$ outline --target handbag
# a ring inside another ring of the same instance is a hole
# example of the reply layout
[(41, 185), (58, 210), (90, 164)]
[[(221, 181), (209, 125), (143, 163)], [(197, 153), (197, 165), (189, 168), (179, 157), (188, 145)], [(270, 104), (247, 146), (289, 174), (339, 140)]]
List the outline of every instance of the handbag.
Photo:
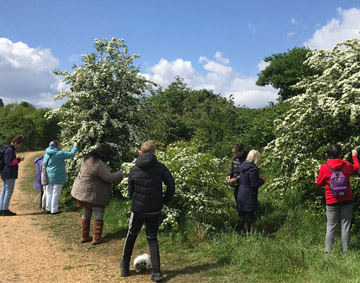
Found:
[(47, 174), (46, 170), (47, 166), (48, 163), (51, 157), (51, 155), (46, 164), (43, 163), (41, 166), (41, 183), (43, 186), (48, 185)]

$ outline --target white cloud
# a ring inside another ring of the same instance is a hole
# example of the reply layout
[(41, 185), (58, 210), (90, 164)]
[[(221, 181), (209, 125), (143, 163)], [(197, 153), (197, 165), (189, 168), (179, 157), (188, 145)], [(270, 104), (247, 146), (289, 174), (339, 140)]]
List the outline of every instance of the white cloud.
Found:
[[(228, 65), (230, 61), (222, 56), (221, 52), (216, 52), (214, 57), (216, 61), (212, 61), (202, 55), (199, 59), (199, 63), (203, 63), (203, 68), (207, 73), (201, 76), (193, 67), (191, 62), (180, 59), (170, 62), (165, 59), (161, 59), (159, 63), (148, 69), (148, 73), (144, 75), (149, 79), (165, 87), (175, 80), (175, 76), (180, 76), (188, 86), (194, 89), (204, 89), (212, 90), (216, 93), (220, 93), (223, 97), (228, 97), (232, 94), (236, 105), (244, 105), (251, 108), (264, 107), (270, 102), (275, 102), (278, 97), (276, 90), (269, 86), (265, 87), (259, 87), (255, 85), (257, 77), (245, 77), (235, 71)], [(258, 66), (265, 66), (265, 62), (260, 62)]]
[(52, 100), (53, 96), (64, 87), (60, 77), (54, 75), (52, 72), (59, 64), (58, 60), (52, 55), (50, 49), (30, 48), (27, 44), (20, 42), (14, 43), (10, 40), (6, 38), (0, 38), (0, 97), (6, 104), (14, 102), (26, 101), (36, 106), (56, 107), (60, 106), (63, 102)]
[(270, 62), (265, 62), (263, 59), (257, 66), (259, 71), (261, 71), (265, 69), (266, 67), (270, 65)]
[(218, 61), (220, 63), (228, 65), (230, 61), (229, 60), (229, 59), (223, 57), (221, 52), (217, 51), (215, 54), (215, 56), (214, 56), (217, 62)]
[(333, 18), (325, 25), (317, 29), (311, 38), (304, 43), (304, 45), (312, 49), (329, 49), (335, 46), (339, 42), (347, 41), (345, 40), (356, 38), (360, 38), (360, 9), (352, 8), (347, 10), (343, 10), (340, 8), (337, 9), (338, 16), (337, 18)]

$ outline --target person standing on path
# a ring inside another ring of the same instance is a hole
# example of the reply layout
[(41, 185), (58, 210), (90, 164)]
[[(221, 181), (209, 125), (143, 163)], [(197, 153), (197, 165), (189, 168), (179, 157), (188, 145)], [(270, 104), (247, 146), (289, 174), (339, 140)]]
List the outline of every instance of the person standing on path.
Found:
[[(93, 245), (99, 244), (103, 242), (102, 236), (103, 224), (103, 219), (106, 205), (109, 205), (112, 195), (110, 186), (110, 182), (122, 180), (123, 176), (122, 170), (112, 173), (107, 163), (115, 155), (110, 146), (106, 144), (102, 144), (84, 156), (81, 164), (81, 168), (75, 180), (70, 194), (77, 200), (77, 207), (83, 207), (83, 213), (81, 225), (81, 243), (92, 242)], [(93, 237), (91, 238), (89, 234), (92, 211), (94, 212), (93, 231)]]
[[(155, 144), (151, 141), (147, 141), (142, 144), (140, 154), (136, 161), (135, 165), (130, 170), (128, 178), (128, 187), (129, 195), (132, 201), (129, 229), (125, 243), (122, 260), (120, 264), (122, 277), (126, 277), (130, 275), (129, 266), (134, 245), (138, 234), (144, 222), (146, 225), (146, 237), (148, 242), (152, 267), (152, 273), (151, 280), (156, 281), (162, 281), (164, 277), (160, 269), (160, 260), (159, 247), (157, 237), (160, 219), (160, 214), (163, 206), (169, 202), (174, 195), (175, 187), (175, 182), (173, 177), (167, 167), (158, 161), (155, 154), (156, 149)], [(162, 186), (163, 182), (166, 186), (166, 192), (163, 194)]]
[(43, 163), (46, 164), (46, 170), (48, 182), (48, 186), (46, 204), (46, 214), (58, 214), (63, 212), (58, 210), (59, 198), (61, 194), (63, 184), (66, 182), (65, 160), (73, 157), (76, 153), (78, 149), (77, 143), (75, 142), (71, 152), (65, 152), (60, 150), (60, 146), (59, 141), (55, 140), (50, 142), (49, 146), (46, 150), (46, 153), (43, 160)]
[(23, 135), (19, 134), (12, 139), (11, 143), (4, 146), (3, 151), (4, 166), (1, 172), (2, 188), (0, 198), (0, 216), (13, 216), (17, 214), (9, 210), (9, 206), (11, 197), (12, 196), (15, 184), (15, 181), (18, 177), (18, 164), (25, 159), (22, 157), (17, 159), (15, 151), (19, 149), (22, 145), (24, 141)]

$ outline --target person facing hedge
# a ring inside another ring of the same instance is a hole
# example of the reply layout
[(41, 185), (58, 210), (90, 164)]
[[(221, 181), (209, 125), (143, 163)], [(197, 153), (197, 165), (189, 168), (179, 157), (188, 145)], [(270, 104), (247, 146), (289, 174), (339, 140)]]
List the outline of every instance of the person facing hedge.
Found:
[(61, 194), (63, 185), (66, 181), (65, 159), (68, 159), (74, 157), (78, 149), (77, 143), (75, 142), (73, 147), (70, 152), (65, 152), (60, 149), (60, 144), (58, 140), (54, 140), (50, 142), (48, 149), (47, 147), (46, 153), (43, 160), (43, 164), (46, 164), (46, 169), (48, 184), (46, 204), (46, 214), (58, 214), (62, 212), (61, 210), (58, 210), (59, 198)]
[[(349, 179), (351, 175), (356, 174), (359, 169), (359, 162), (357, 156), (357, 150), (353, 148), (352, 152), (353, 164), (346, 161), (341, 158), (341, 146), (338, 144), (332, 144), (327, 147), (326, 152), (328, 159), (326, 163), (322, 164), (316, 182), (317, 186), (325, 188), (326, 207), (327, 225), (325, 240), (325, 254), (329, 253), (332, 250), (337, 224), (340, 219), (341, 231), (342, 252), (345, 253), (347, 252), (350, 240), (350, 235), (351, 223), (353, 208), (353, 194)], [(330, 180), (334, 170), (341, 171), (347, 180), (347, 189), (343, 195), (337, 195), (334, 191), (331, 191)]]
[(256, 150), (251, 150), (248, 154), (245, 161), (240, 166), (240, 181), (239, 188), (237, 194), (237, 200), (239, 217), (241, 218), (244, 226), (243, 233), (246, 234), (250, 233), (251, 228), (251, 224), (255, 221), (256, 212), (258, 208), (258, 188), (263, 185), (266, 179), (264, 176), (259, 176), (259, 169), (257, 165), (260, 160), (260, 153)]
[[(84, 156), (81, 165), (80, 171), (77, 176), (72, 187), (71, 194), (77, 201), (78, 207), (83, 207), (83, 212), (81, 224), (81, 243), (92, 242), (93, 245), (99, 244), (103, 242), (102, 234), (103, 226), (103, 220), (105, 208), (110, 202), (111, 196), (110, 182), (115, 181), (120, 181), (123, 177), (123, 172), (122, 170), (112, 173), (111, 172), (107, 162), (113, 158), (114, 153), (110, 146), (106, 144), (102, 144)], [(89, 236), (91, 218), (92, 212), (94, 212), (93, 233), (93, 237)]]

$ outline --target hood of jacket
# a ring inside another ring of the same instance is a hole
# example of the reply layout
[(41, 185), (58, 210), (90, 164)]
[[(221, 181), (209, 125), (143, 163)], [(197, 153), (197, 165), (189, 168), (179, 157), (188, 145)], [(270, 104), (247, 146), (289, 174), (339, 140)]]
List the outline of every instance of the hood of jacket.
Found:
[(328, 158), (327, 163), (332, 169), (337, 170), (341, 168), (341, 167), (345, 162), (344, 160), (340, 158), (335, 158), (337, 159), (329, 159)]
[(4, 149), (6, 149), (10, 148), (14, 150), (15, 150), (15, 147), (10, 144), (6, 144), (4, 147)]
[(54, 147), (49, 147), (46, 149), (46, 153), (50, 156), (54, 155), (55, 153), (59, 151), (59, 149)]
[(257, 166), (251, 161), (247, 161), (243, 162), (240, 166), (240, 172), (245, 172), (251, 169), (257, 169)]
[(39, 157), (35, 159), (34, 162), (35, 163), (36, 163), (41, 160), (43, 159), (43, 157)]
[(157, 159), (155, 155), (151, 153), (143, 153), (145, 154), (141, 154), (137, 159), (135, 164), (139, 167), (139, 168), (144, 169), (150, 168), (157, 164)]

